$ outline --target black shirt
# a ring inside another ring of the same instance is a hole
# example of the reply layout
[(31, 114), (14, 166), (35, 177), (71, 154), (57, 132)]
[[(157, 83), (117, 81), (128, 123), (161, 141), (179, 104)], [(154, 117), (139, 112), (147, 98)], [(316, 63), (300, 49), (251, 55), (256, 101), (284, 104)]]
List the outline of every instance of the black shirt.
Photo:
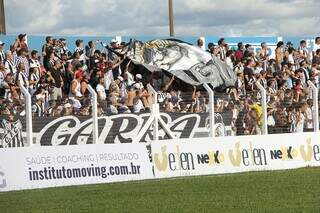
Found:
[(54, 68), (50, 69), (50, 71), (51, 75), (55, 81), (55, 87), (60, 88), (61, 88), (62, 82), (61, 80), (62, 76), (60, 70), (55, 70), (57, 69)]
[(248, 76), (248, 80), (246, 77), (244, 78), (245, 86), (247, 90), (251, 90), (252, 88), (252, 83), (254, 72), (253, 74), (253, 69), (249, 67), (244, 67), (244, 76)]

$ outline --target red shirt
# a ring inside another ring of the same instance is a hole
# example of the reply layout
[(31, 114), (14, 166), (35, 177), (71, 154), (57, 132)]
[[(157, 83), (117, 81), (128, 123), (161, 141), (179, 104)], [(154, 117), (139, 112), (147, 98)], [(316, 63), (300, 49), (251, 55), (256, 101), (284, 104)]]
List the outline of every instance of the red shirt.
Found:
[(243, 58), (244, 54), (242, 50), (237, 50), (235, 54), (236, 59), (239, 61)]

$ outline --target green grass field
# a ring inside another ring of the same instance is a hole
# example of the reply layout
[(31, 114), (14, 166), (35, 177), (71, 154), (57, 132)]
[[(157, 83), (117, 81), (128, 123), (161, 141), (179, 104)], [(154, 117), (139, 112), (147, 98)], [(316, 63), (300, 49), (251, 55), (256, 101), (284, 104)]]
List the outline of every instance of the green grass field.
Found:
[(194, 177), (121, 183), (79, 186), (10, 192), (0, 193), (0, 213), (11, 212), (88, 212), (315, 212), (320, 213), (320, 168), (306, 168), (296, 170), (265, 172), (255, 172), (227, 175)]

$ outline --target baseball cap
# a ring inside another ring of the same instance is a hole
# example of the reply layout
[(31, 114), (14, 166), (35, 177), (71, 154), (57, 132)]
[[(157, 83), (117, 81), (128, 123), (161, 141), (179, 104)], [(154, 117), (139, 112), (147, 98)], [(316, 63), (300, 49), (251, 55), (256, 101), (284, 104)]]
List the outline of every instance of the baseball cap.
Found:
[(140, 74), (136, 74), (136, 78), (138, 79), (142, 79), (142, 75)]
[(123, 77), (122, 76), (118, 76), (118, 78), (117, 79), (121, 81), (123, 81)]
[(81, 78), (83, 75), (82, 71), (78, 70), (77, 72), (76, 70), (75, 77), (77, 78)]
[(5, 44), (4, 42), (0, 41), (0, 44), (1, 46)]
[(20, 40), (27, 35), (25, 34), (19, 34), (18, 36), (19, 40)]
[(136, 83), (133, 85), (134, 89), (140, 90), (141, 88), (141, 84), (137, 83)]
[(293, 43), (290, 41), (289, 41), (285, 44), (287, 45), (291, 45), (292, 47)]
[(111, 39), (111, 42), (109, 43), (117, 43), (117, 40), (115, 39)]
[(73, 106), (69, 103), (65, 103), (67, 104), (64, 104), (64, 108), (69, 108)]

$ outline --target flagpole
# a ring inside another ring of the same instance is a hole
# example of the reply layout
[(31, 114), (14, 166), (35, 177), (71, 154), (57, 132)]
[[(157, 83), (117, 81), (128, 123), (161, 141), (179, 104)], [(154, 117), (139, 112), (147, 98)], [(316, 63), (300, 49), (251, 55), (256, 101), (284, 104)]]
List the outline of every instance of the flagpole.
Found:
[(6, 34), (6, 30), (5, 19), (5, 13), (4, 4), (4, 0), (0, 0), (0, 34)]
[(168, 0), (169, 8), (169, 22), (170, 32), (170, 36), (173, 37), (174, 35), (174, 25), (173, 18), (174, 20), (173, 13), (173, 0)]

